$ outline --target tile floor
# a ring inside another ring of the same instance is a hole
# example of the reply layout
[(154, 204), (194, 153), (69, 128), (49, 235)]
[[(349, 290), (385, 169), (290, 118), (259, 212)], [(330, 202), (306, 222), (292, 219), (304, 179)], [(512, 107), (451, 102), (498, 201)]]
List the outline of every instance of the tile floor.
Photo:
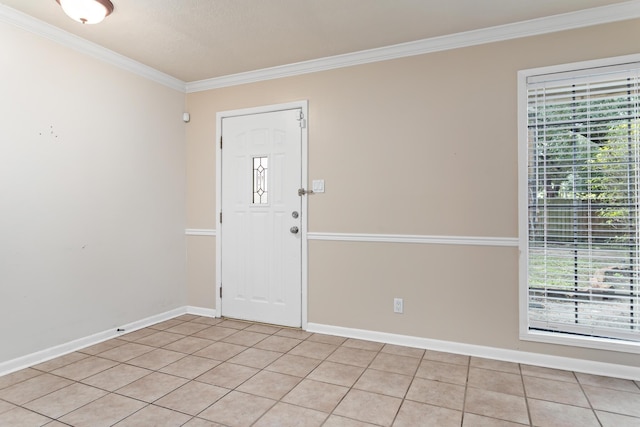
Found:
[(23, 426), (178, 426), (195, 427), (218, 426), (465, 426), (640, 426), (640, 382), (577, 373), (318, 334), (297, 330), (232, 320), (183, 315), (20, 371), (0, 377), (0, 426), (18, 427)]

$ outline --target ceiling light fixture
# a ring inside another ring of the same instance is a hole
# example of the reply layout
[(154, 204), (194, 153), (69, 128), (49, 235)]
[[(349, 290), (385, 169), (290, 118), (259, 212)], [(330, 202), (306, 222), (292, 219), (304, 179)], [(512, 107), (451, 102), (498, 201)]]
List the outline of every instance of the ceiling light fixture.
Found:
[(66, 14), (73, 19), (84, 24), (95, 24), (100, 22), (107, 16), (113, 12), (114, 6), (110, 0), (56, 0)]

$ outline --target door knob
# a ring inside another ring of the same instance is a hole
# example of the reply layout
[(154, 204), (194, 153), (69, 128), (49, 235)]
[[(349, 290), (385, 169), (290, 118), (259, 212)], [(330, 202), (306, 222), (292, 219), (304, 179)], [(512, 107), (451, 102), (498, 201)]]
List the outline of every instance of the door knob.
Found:
[(293, 234), (297, 234), (299, 230), (300, 229), (296, 226), (294, 226), (290, 228), (290, 232)]

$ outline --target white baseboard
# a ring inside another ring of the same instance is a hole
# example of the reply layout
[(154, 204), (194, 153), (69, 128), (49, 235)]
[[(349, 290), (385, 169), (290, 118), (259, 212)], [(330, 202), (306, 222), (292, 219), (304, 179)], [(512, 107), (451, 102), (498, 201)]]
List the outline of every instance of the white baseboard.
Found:
[(592, 374), (640, 381), (640, 367), (623, 365), (535, 353), (453, 342), (380, 332), (335, 326), (313, 323), (308, 323), (306, 331), (310, 332), (334, 335), (391, 344), (486, 358), (505, 361)]
[(0, 363), (0, 376), (8, 374), (55, 358), (122, 335), (178, 316), (187, 313), (187, 307), (180, 307), (169, 311), (155, 315), (124, 325), (91, 335), (17, 358), (4, 362)]
[(217, 317), (216, 310), (214, 309), (198, 307), (190, 306), (186, 306), (186, 313), (196, 315), (207, 317), (211, 317), (213, 318)]
[[(313, 323), (308, 322), (306, 331), (399, 345), (493, 359), (585, 373), (640, 381), (640, 367), (622, 365), (512, 350), (410, 336)], [(216, 309), (189, 306), (185, 306), (152, 316), (112, 329), (75, 340), (21, 357), (0, 363), (0, 376), (20, 370), (119, 336), (185, 314), (191, 314), (209, 317), (217, 317)]]

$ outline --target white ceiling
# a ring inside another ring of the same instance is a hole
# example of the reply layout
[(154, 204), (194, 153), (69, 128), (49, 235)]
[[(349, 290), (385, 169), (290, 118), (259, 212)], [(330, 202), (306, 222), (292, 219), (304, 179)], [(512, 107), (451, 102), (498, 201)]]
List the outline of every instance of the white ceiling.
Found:
[(5, 5), (125, 56), (185, 82), (191, 82), (350, 53), (407, 42), (498, 26), (619, 3), (639, 3), (623, 0), (113, 0), (115, 12), (98, 25), (82, 25), (67, 17), (55, 0), (0, 0)]

